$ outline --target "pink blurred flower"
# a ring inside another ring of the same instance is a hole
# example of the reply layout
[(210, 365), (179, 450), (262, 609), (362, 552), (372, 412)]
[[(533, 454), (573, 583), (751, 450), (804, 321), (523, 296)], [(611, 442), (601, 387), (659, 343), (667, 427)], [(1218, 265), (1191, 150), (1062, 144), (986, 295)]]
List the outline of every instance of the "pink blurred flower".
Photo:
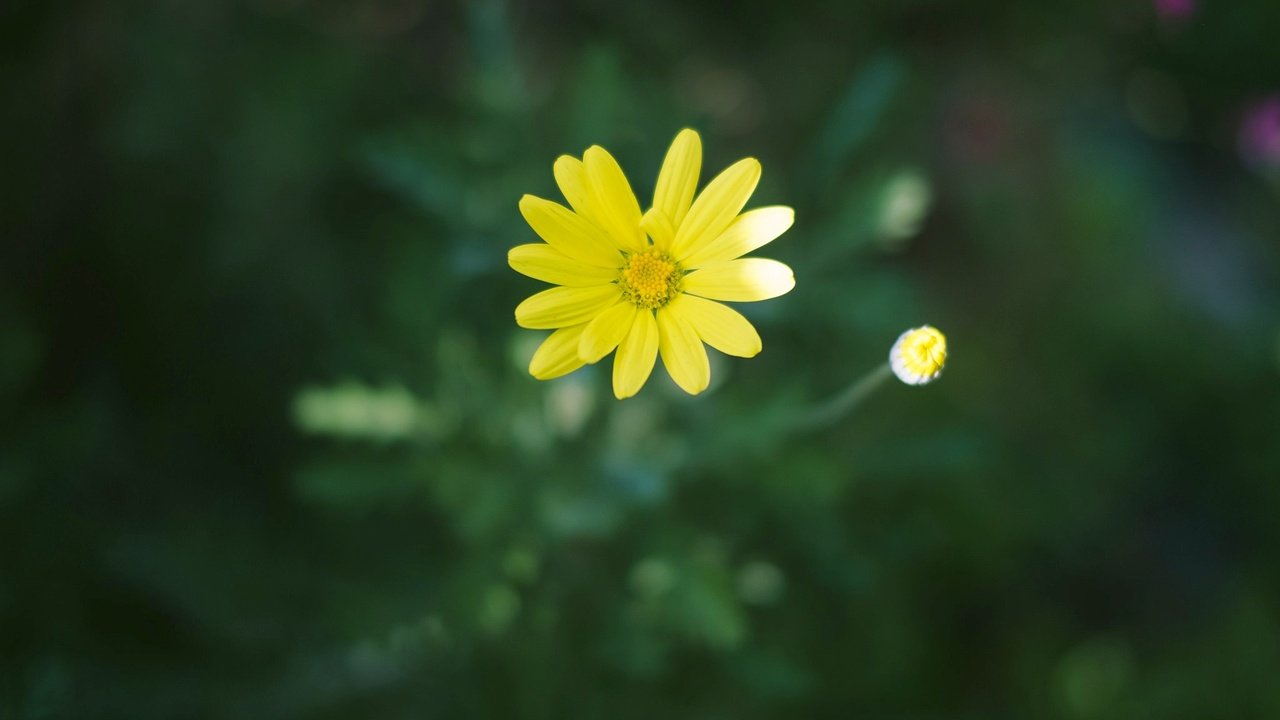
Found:
[(1238, 136), (1238, 144), (1241, 155), (1248, 162), (1256, 164), (1280, 167), (1280, 94), (1262, 100), (1247, 108), (1240, 124)]
[(1195, 0), (1152, 0), (1158, 15), (1165, 20), (1183, 20), (1188, 18), (1195, 12), (1196, 6)]

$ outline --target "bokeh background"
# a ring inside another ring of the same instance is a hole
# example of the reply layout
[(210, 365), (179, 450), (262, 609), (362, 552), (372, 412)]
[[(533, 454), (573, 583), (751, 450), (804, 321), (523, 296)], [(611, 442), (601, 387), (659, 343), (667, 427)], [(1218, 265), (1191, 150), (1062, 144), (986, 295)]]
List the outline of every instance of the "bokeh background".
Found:
[[(1280, 2), (1125, 0), (660, 3), (353, 0), (97, 2), (9, 0), (0, 6), (3, 148), (0, 214), (0, 718), (1064, 718), (1278, 718), (1280, 709)], [(506, 267), (506, 249), (535, 239), (515, 208), (523, 192), (556, 198), (552, 160), (600, 143), (617, 155), (646, 207), (666, 144), (685, 125), (702, 132), (705, 176), (751, 154), (766, 170), (752, 205), (792, 204), (798, 223), (764, 253), (793, 265), (798, 287), (779, 301), (739, 307), (760, 327), (766, 350), (752, 361), (713, 356), (713, 388), (687, 398), (658, 370), (637, 399), (613, 400), (607, 362), (554, 382), (535, 382), (524, 369), (543, 333), (516, 328), (512, 308), (541, 286)], [(953, 357), (942, 380), (923, 389), (887, 384), (835, 424), (799, 429), (795, 419), (881, 363), (900, 331), (928, 321), (947, 332)]]

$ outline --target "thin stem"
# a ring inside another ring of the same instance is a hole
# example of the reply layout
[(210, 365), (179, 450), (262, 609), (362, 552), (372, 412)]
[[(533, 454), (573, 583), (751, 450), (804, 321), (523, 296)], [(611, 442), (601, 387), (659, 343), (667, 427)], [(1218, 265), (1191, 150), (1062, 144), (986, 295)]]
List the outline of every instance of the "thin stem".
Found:
[(797, 424), (797, 429), (806, 430), (816, 430), (829, 426), (849, 413), (859, 405), (888, 379), (892, 377), (892, 370), (887, 362), (878, 366), (829, 399), (814, 406)]

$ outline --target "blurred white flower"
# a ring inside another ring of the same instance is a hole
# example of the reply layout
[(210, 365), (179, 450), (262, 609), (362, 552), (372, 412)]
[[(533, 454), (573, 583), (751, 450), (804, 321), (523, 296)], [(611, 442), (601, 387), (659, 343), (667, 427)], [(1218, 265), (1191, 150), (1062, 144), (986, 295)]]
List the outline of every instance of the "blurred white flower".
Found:
[(934, 327), (926, 325), (905, 331), (897, 340), (890, 351), (889, 360), (894, 373), (902, 382), (912, 385), (925, 385), (940, 376), (947, 358), (946, 337)]

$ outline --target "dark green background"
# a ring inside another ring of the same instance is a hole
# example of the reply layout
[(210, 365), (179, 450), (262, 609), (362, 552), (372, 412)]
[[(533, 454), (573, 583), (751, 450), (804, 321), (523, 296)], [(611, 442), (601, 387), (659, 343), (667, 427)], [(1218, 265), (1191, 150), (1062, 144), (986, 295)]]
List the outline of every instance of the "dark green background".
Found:
[[(1280, 90), (1280, 3), (1208, 1), (1188, 20), (1161, 19), (1146, 0), (609, 3), (262, 0), (235, 3), (7, 1), (0, 6), (0, 408), (0, 718), (1065, 718), (1280, 718), (1280, 213), (1277, 169), (1240, 158), (1235, 129), (1248, 104)], [(666, 144), (685, 125), (702, 132), (708, 175), (749, 154), (765, 165), (754, 203), (795, 206), (796, 226), (764, 252), (795, 267), (797, 288), (780, 300), (745, 307), (766, 347), (753, 361), (713, 357), (713, 388), (689, 399), (659, 369), (637, 399), (614, 401), (605, 364), (544, 384), (524, 372), (539, 333), (516, 328), (511, 309), (540, 286), (505, 266), (506, 248), (535, 239), (515, 208), (523, 192), (555, 197), (552, 160), (599, 142), (618, 156), (646, 207)], [(923, 389), (889, 384), (832, 427), (797, 431), (796, 417), (882, 362), (897, 333), (928, 321), (947, 333), (953, 357), (943, 379)]]

